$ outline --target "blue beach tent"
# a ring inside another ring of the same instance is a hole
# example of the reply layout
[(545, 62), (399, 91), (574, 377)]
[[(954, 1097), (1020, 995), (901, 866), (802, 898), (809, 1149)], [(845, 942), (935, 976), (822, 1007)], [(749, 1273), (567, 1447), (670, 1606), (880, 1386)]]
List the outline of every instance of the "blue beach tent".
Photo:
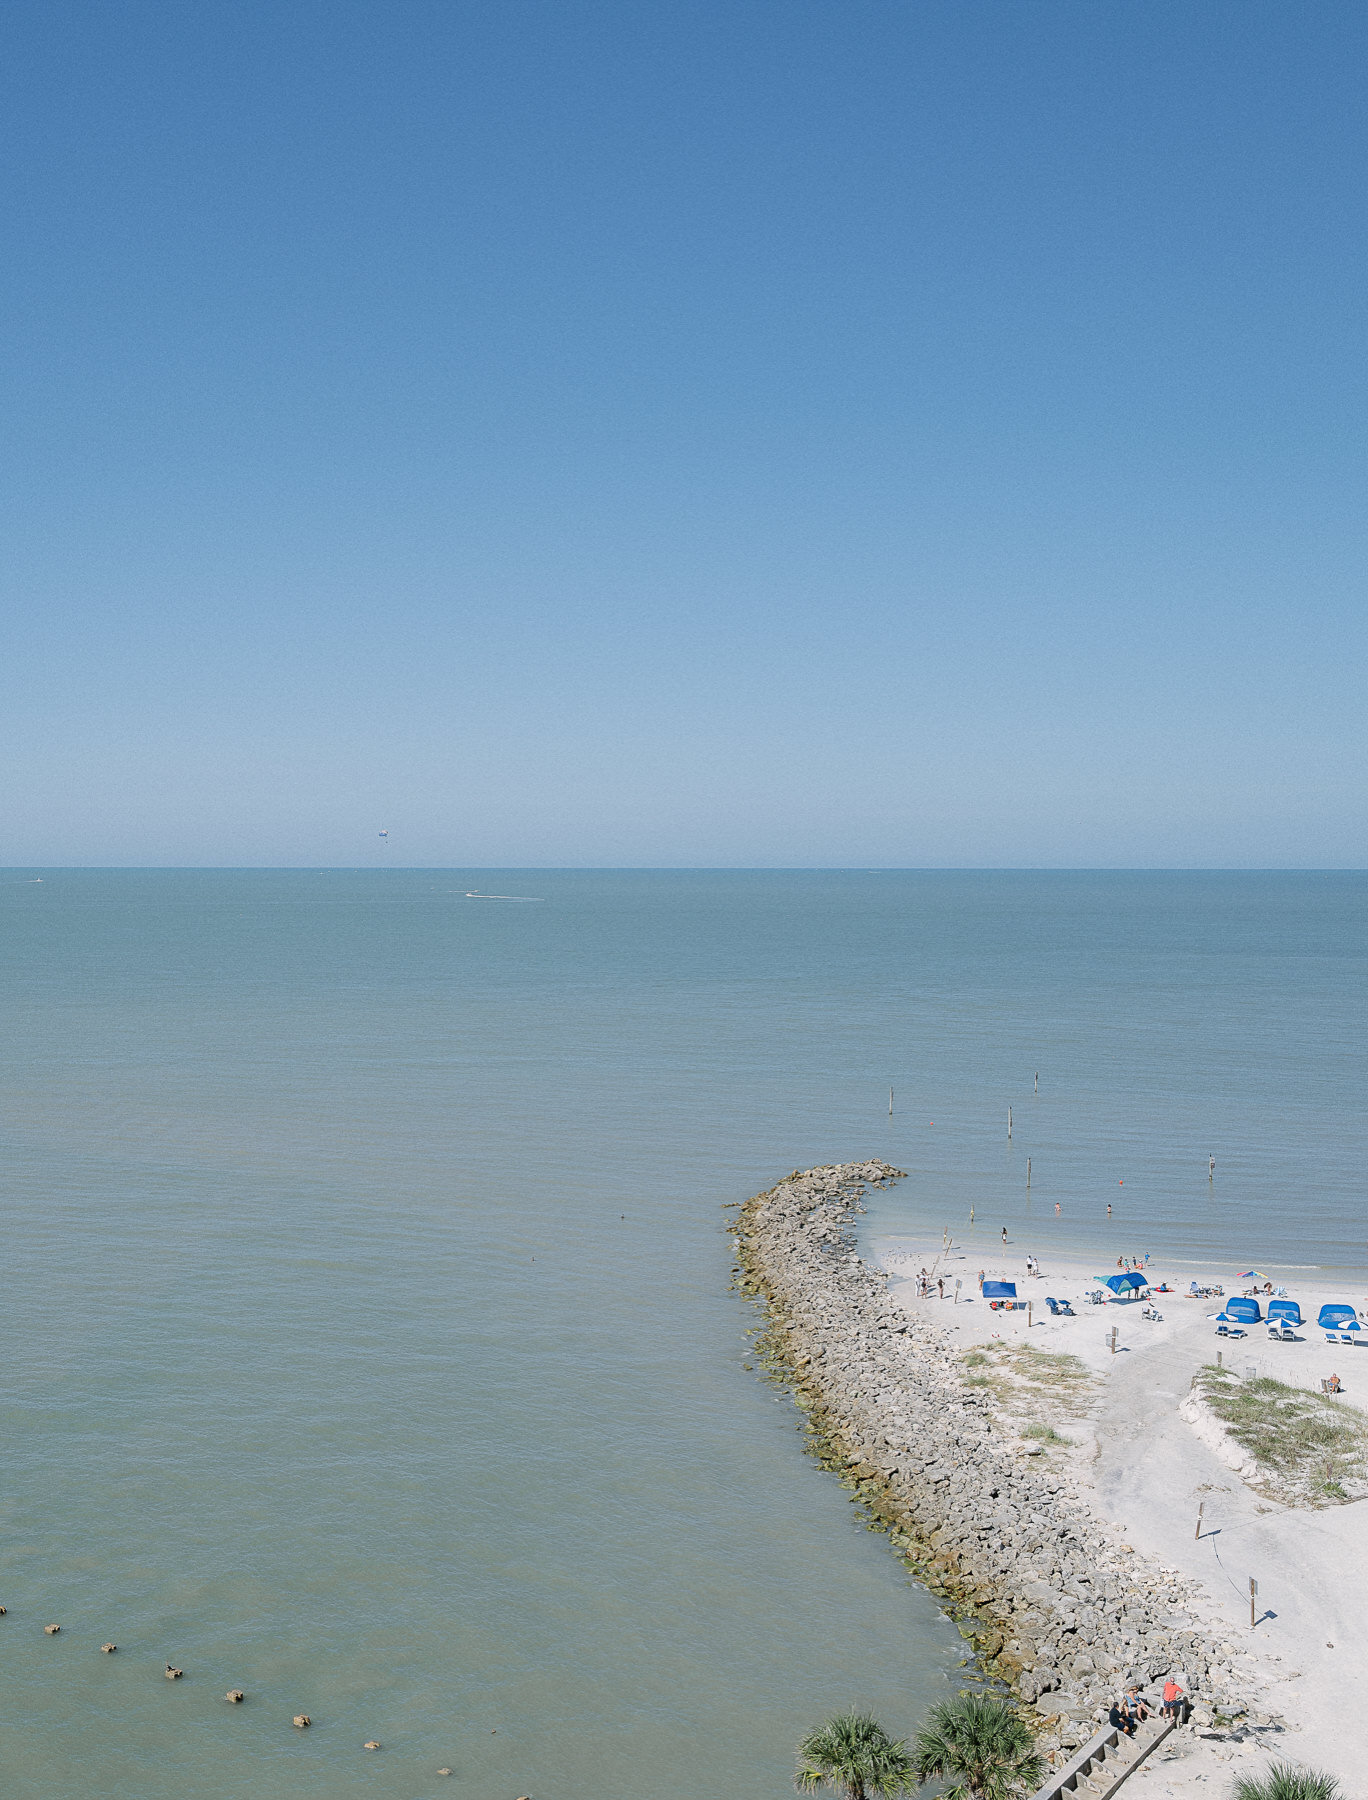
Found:
[(1247, 1325), (1260, 1322), (1263, 1316), (1259, 1302), (1251, 1297), (1236, 1296), (1227, 1300), (1221, 1318), (1226, 1321)]
[(1149, 1286), (1148, 1278), (1134, 1272), (1129, 1272), (1124, 1274), (1111, 1276), (1104, 1283), (1118, 1300), (1132, 1299)]
[(1352, 1344), (1367, 1341), (1354, 1307), (1343, 1303), (1328, 1303), (1320, 1308), (1317, 1324), (1327, 1332), (1327, 1341)]
[(1267, 1320), (1271, 1324), (1278, 1319), (1292, 1326), (1300, 1326), (1303, 1322), (1298, 1303), (1292, 1300), (1275, 1300), (1269, 1302), (1267, 1310)]
[(1321, 1307), (1317, 1321), (1318, 1327), (1325, 1329), (1342, 1329), (1357, 1323), (1357, 1315), (1354, 1306), (1341, 1303), (1327, 1303)]
[(982, 1291), (984, 1299), (1016, 1300), (1016, 1284), (1011, 1282), (985, 1280), (982, 1285)]

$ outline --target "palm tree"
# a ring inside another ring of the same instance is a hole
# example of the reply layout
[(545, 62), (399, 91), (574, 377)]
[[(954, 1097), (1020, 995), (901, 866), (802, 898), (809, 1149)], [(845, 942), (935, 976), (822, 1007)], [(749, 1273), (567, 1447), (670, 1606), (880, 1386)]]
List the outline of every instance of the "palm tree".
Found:
[(803, 1794), (828, 1787), (844, 1800), (883, 1800), (906, 1794), (914, 1783), (912, 1763), (903, 1742), (891, 1740), (874, 1718), (852, 1712), (834, 1717), (800, 1743), (798, 1750), (800, 1761), (794, 1787)]
[(1274, 1762), (1260, 1775), (1243, 1774), (1236, 1777), (1231, 1788), (1231, 1800), (1339, 1800), (1340, 1784), (1334, 1776), (1322, 1770), (1300, 1768), (1287, 1763)]
[(1006, 1701), (986, 1695), (966, 1693), (933, 1707), (913, 1744), (913, 1763), (919, 1784), (935, 1778), (948, 1781), (941, 1800), (1009, 1800), (1024, 1788), (1033, 1789), (1042, 1782), (1046, 1768), (1028, 1728)]

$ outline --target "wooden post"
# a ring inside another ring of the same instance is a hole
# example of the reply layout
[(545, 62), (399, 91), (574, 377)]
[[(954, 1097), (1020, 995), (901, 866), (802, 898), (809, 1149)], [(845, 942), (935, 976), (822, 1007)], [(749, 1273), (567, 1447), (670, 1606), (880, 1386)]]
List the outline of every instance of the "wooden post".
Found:
[(1118, 1330), (1116, 1326), (1113, 1326), (1110, 1331), (1110, 1349), (1112, 1354), (1115, 1355), (1117, 1350), (1117, 1344)]
[(1219, 1348), (1216, 1353), (1216, 1365), (1218, 1368), (1222, 1367), (1223, 1357), (1223, 1353)]
[(1012, 1130), (1013, 1126), (1012, 1111), (1010, 1105), (1008, 1111), (1007, 1134), (1009, 1142), (1012, 1137)]
[(889, 1100), (889, 1117), (893, 1115), (894, 1090), (890, 1087)]
[(1028, 1314), (1028, 1331), (1032, 1328), (1033, 1322), (1033, 1301), (1028, 1300), (1027, 1306)]
[(1199, 1502), (1199, 1507), (1195, 1532), (1195, 1540), (1200, 1540), (1202, 1532), (1203, 1519), (1205, 1502)]
[(1026, 1185), (1028, 1192), (1031, 1187), (1031, 1159), (1028, 1155)]
[(956, 1278), (954, 1285), (954, 1303), (957, 1304), (958, 1302), (961, 1284), (961, 1278)]
[(1258, 1586), (1256, 1579), (1250, 1576), (1249, 1581), (1250, 1607), (1250, 1618), (1251, 1630), (1256, 1624), (1256, 1609)]

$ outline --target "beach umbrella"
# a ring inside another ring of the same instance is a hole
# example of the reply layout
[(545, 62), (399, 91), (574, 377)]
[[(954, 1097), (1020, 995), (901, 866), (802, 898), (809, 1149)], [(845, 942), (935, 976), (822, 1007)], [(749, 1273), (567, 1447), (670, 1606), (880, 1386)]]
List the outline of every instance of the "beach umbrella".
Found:
[(1237, 1278), (1243, 1280), (1249, 1279), (1266, 1280), (1269, 1279), (1264, 1273), (1252, 1268), (1251, 1270), (1240, 1273)]

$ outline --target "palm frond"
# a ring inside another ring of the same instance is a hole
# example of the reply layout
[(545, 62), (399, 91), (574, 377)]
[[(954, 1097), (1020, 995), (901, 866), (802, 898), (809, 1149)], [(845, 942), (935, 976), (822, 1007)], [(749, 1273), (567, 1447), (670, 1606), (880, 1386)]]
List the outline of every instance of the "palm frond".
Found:
[(794, 1786), (800, 1792), (813, 1792), (825, 1786), (846, 1800), (895, 1800), (913, 1785), (912, 1761), (903, 1742), (892, 1740), (874, 1718), (852, 1712), (835, 1716), (801, 1742), (797, 1750), (800, 1760)]

